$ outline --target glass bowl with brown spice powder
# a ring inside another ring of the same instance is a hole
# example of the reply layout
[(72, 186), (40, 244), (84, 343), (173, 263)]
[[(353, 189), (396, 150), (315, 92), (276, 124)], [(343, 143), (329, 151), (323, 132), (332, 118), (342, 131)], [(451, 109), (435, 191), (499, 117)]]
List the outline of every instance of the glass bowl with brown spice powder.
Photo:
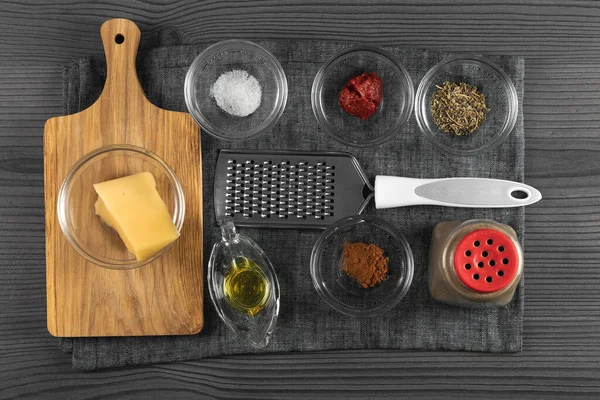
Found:
[(311, 257), (311, 277), (316, 291), (329, 306), (346, 315), (358, 317), (373, 317), (388, 311), (397, 305), (408, 292), (413, 278), (414, 264), (412, 252), (406, 239), (394, 226), (386, 221), (376, 217), (362, 215), (343, 218), (332, 225), (321, 234), (314, 246)]
[(438, 148), (454, 155), (475, 155), (500, 145), (509, 135), (516, 123), (518, 112), (518, 100), (516, 88), (507, 74), (497, 65), (485, 58), (477, 56), (447, 58), (428, 71), (420, 83), (415, 100), (415, 116), (419, 127), (425, 136)]

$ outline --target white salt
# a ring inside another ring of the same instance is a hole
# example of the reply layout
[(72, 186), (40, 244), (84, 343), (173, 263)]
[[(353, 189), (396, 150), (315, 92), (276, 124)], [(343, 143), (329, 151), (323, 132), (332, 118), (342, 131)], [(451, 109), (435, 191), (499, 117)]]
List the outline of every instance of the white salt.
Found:
[(257, 79), (243, 70), (233, 70), (224, 73), (217, 79), (211, 88), (210, 93), (215, 100), (218, 106), (229, 114), (240, 117), (245, 117), (255, 112), (260, 105), (262, 92), (260, 85)]

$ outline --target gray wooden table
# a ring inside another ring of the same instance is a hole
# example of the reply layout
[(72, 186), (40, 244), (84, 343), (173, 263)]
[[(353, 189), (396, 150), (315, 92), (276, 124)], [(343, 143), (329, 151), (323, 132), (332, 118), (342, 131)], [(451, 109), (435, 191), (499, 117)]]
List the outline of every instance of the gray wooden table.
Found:
[[(465, 398), (500, 397), (509, 398), (600, 397), (600, 162), (600, 4), (592, 1), (509, 1), (505, 6), (496, 1), (429, 1), (427, 5), (381, 0), (364, 7), (365, 1), (213, 1), (181, 0), (169, 5), (170, 1), (47, 1), (5, 0), (0, 3), (0, 398), (25, 397), (52, 398), (193, 398), (202, 397), (247, 398), (380, 397)], [(360, 351), (232, 357), (192, 362), (89, 373), (73, 372), (68, 355), (60, 352), (46, 329), (42, 133), (45, 119), (62, 113), (61, 67), (74, 57), (102, 52), (98, 29), (105, 19), (123, 16), (138, 23), (143, 33), (142, 47), (150, 47), (173, 36), (160, 34), (161, 28), (174, 27), (185, 43), (227, 39), (328, 38), (366, 43), (526, 56), (525, 115), (526, 149), (526, 181), (543, 191), (544, 201), (526, 209), (526, 290), (523, 353), (515, 356), (448, 352), (392, 351)]]

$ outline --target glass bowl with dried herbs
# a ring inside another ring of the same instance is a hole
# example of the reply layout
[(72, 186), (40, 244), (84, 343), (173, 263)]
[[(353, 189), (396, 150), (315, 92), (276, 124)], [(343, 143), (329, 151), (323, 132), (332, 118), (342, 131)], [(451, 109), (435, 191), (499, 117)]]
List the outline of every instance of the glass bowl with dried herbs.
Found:
[(440, 149), (454, 155), (474, 155), (496, 147), (506, 139), (515, 126), (518, 113), (518, 101), (516, 88), (507, 74), (499, 67), (487, 59), (477, 56), (449, 58), (437, 64), (426, 73), (417, 90), (415, 101), (415, 116), (420, 129), (431, 142)]

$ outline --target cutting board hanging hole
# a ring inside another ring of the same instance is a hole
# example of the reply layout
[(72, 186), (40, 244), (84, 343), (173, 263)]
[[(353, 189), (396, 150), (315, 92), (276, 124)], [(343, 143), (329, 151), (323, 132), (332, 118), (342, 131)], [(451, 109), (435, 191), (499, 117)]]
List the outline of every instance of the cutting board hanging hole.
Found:
[(121, 44), (125, 41), (125, 37), (121, 34), (120, 33), (115, 35), (115, 43), (117, 44)]

